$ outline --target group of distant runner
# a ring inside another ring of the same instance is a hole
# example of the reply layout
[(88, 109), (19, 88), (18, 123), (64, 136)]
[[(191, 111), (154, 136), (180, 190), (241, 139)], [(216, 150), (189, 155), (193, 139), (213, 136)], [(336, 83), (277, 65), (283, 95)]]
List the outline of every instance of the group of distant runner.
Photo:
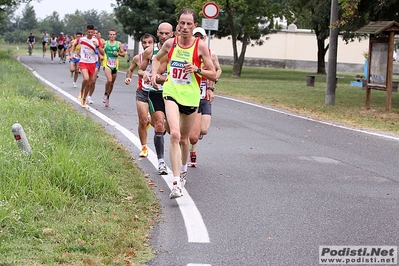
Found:
[[(187, 166), (197, 167), (197, 160), (196, 147), (199, 139), (208, 133), (211, 120), (211, 108), (214, 97), (214, 87), (222, 72), (217, 55), (208, 48), (205, 42), (207, 37), (204, 29), (199, 27), (197, 14), (191, 9), (183, 9), (178, 16), (178, 24), (174, 32), (171, 23), (163, 22), (158, 26), (157, 38), (146, 32), (140, 39), (144, 52), (134, 57), (126, 74), (125, 85), (131, 84), (133, 71), (138, 68), (138, 80), (136, 94), (136, 103), (138, 118), (138, 134), (142, 146), (139, 157), (148, 157), (147, 139), (149, 124), (154, 127), (154, 144), (158, 159), (158, 174), (163, 175), (168, 174), (164, 156), (164, 135), (168, 132), (170, 136), (170, 142), (169, 153), (171, 166), (174, 178), (172, 191), (169, 195), (171, 199), (183, 196), (183, 189), (187, 181)], [(103, 68), (106, 79), (105, 89), (102, 101), (108, 108), (110, 96), (113, 90), (119, 66), (119, 58), (127, 55), (127, 46), (116, 40), (117, 34), (115, 30), (108, 30), (108, 41), (102, 38), (100, 32), (92, 25), (87, 25), (85, 35), (79, 32), (69, 38), (66, 34), (61, 33), (57, 38), (54, 33), (50, 37), (45, 31), (42, 36), (43, 58), (46, 53), (46, 45), (50, 46), (52, 64), (58, 49), (59, 63), (65, 63), (65, 58), (69, 55), (70, 74), (73, 79), (73, 87), (77, 87), (76, 83), (80, 72), (83, 79), (78, 97), (82, 107), (86, 108), (88, 104), (93, 104), (92, 96), (94, 91), (99, 69)]]
[[(62, 31), (58, 37), (57, 38), (54, 32), (51, 36), (46, 32), (48, 31), (44, 31), (41, 37), (42, 50), (43, 52), (43, 57), (46, 55), (47, 49), (48, 44), (50, 48), (51, 58), (51, 59), (52, 64), (55, 57), (56, 57), (57, 51), (60, 59), (60, 63), (65, 63), (67, 51), (69, 46), (70, 39), (66, 33), (65, 36), (63, 32)], [(36, 37), (31, 32), (26, 41), (32, 48), (33, 49), (36, 42)]]
[[(109, 40), (105, 41), (101, 36), (101, 32), (95, 29), (93, 25), (87, 25), (85, 36), (80, 31), (70, 37), (62, 32), (57, 37), (53, 32), (50, 37), (46, 30), (41, 36), (42, 44), (43, 57), (45, 57), (48, 45), (50, 48), (51, 63), (54, 63), (58, 50), (59, 64), (66, 63), (66, 58), (69, 56), (70, 75), (73, 79), (72, 86), (77, 87), (77, 80), (80, 73), (83, 78), (81, 89), (78, 98), (81, 102), (82, 107), (87, 107), (87, 103), (93, 104), (92, 96), (95, 89), (95, 83), (100, 68), (103, 67), (107, 81), (105, 88), (104, 96), (102, 100), (105, 106), (109, 107), (109, 97), (112, 93), (113, 87), (117, 74), (119, 63), (118, 57), (124, 57), (127, 51), (127, 46), (116, 40), (116, 31), (111, 29), (108, 33)], [(28, 44), (33, 47), (36, 41), (35, 36), (31, 33), (27, 40)]]

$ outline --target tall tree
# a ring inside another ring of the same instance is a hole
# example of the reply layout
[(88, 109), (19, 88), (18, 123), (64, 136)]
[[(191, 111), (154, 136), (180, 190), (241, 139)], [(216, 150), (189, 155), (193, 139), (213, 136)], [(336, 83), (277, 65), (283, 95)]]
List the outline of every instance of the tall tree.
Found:
[(93, 9), (83, 12), (86, 23), (84, 26), (85, 29), (87, 24), (91, 24), (95, 26), (96, 28), (102, 32), (105, 30), (102, 27), (100, 17), (97, 11)]
[(65, 25), (65, 31), (69, 33), (70, 34), (75, 34), (76, 32), (80, 32), (85, 33), (85, 29), (88, 23), (86, 22), (84, 14), (80, 11), (76, 10), (75, 13), (71, 14), (66, 14), (63, 21)]
[(13, 17), (16, 7), (8, 7), (8, 6), (4, 8), (3, 12), (0, 12), (0, 35), (2, 35), (6, 32), (13, 31), (11, 30), (17, 29), (17, 25), (16, 22), (17, 22)]
[(330, 31), (330, 14), (331, 0), (288, 0), (288, 7), (291, 11), (292, 16), (287, 19), (292, 22), (298, 22), (303, 27), (312, 29), (315, 32), (318, 50), (317, 53), (317, 73), (322, 74), (326, 74), (325, 59), (326, 52), (328, 51), (329, 45), (325, 45), (325, 40), (329, 37)]
[(169, 22), (174, 26), (176, 25), (175, 0), (149, 0), (145, 1), (141, 0), (118, 0), (115, 8), (114, 9), (117, 21), (123, 26), (123, 31), (127, 34), (133, 36), (135, 40), (139, 40), (144, 33), (150, 33), (155, 36), (158, 25), (162, 22)]
[(27, 3), (31, 1), (32, 0), (0, 0), (0, 13), (5, 11), (10, 7), (17, 7), (21, 4), (23, 3)]
[(36, 28), (38, 24), (38, 22), (36, 17), (36, 13), (33, 6), (32, 7), (29, 3), (25, 5), (25, 7), (22, 12), (22, 15), (20, 23), (20, 28), (23, 30), (32, 30)]
[[(217, 2), (221, 10), (221, 11), (218, 17), (219, 21), (219, 30), (214, 33), (215, 36), (219, 38), (231, 36), (233, 51), (233, 77), (239, 77), (241, 74), (246, 52), (248, 45), (263, 45), (264, 39), (260, 38), (272, 32), (274, 24), (273, 21), (267, 18), (273, 18), (274, 14), (278, 13), (279, 7), (278, 1), (252, 0), (222, 0)], [(198, 0), (194, 1), (188, 0), (178, 0), (176, 5), (177, 11), (185, 7), (189, 7), (194, 9), (202, 16), (202, 7), (208, 0)], [(241, 51), (238, 50), (238, 42), (241, 42)]]
[(103, 33), (106, 34), (111, 29), (112, 29), (116, 30), (117, 34), (117, 40), (123, 42), (127, 42), (128, 40), (128, 34), (124, 33), (122, 25), (117, 22), (116, 18), (114, 13), (108, 13), (104, 11), (100, 13), (100, 19), (102, 27), (107, 31)]
[[(4, 28), (5, 24), (10, 25), (9, 21), (10, 22), (11, 22), (9, 14), (10, 10), (13, 10), (13, 13), (21, 4), (30, 2), (33, 0), (0, 0), (0, 26)], [(6, 33), (9, 33), (9, 31), (6, 31)], [(16, 25), (19, 26), (19, 24)]]
[(343, 10), (342, 17), (341, 15), (339, 26), (345, 29), (346, 37), (350, 37), (354, 35), (347, 34), (367, 24), (371, 21), (386, 20), (392, 20), (399, 21), (399, 1), (395, 0), (386, 0), (382, 1), (368, 0), (339, 0)]
[(43, 19), (41, 23), (44, 23), (48, 28), (44, 30), (47, 30), (49, 34), (54, 33), (55, 33), (57, 37), (60, 33), (61, 32), (65, 30), (65, 26), (63, 21), (59, 19), (59, 13), (55, 11), (53, 11), (53, 13), (51, 15), (47, 16)]

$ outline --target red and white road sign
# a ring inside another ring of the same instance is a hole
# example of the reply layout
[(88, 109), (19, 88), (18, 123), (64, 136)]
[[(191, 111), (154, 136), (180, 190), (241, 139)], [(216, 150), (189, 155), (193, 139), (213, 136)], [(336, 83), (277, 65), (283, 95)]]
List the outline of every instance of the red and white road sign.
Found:
[(219, 13), (220, 9), (218, 5), (216, 3), (212, 2), (209, 2), (203, 5), (202, 11), (205, 17), (209, 19), (212, 19), (217, 17)]

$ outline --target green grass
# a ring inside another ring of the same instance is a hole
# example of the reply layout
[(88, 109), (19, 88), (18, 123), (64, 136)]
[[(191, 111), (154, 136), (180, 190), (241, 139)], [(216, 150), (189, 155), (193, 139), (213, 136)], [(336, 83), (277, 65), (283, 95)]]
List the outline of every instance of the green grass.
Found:
[[(6, 51), (7, 53), (12, 54), (28, 54), (28, 44), (26, 43), (18, 43), (14, 44), (1, 44), (1, 46), (0, 50)], [(40, 43), (37, 43), (34, 45), (33, 54), (38, 53), (36, 54), (42, 53), (42, 47)], [(18, 51), (17, 49), (18, 46)]]
[[(88, 116), (77, 113), (72, 107), (38, 82), (27, 70), (12, 58), (9, 51), (0, 50), (0, 111), (1, 115), (0, 140), (0, 265), (125, 265), (129, 262), (134, 265), (143, 264), (154, 256), (152, 249), (147, 243), (151, 227), (157, 220), (160, 209), (157, 201), (141, 171), (137, 167), (129, 153)], [(11, 133), (11, 126), (17, 122), (23, 126), (33, 151), (30, 156), (21, 152)]]
[(291, 111), (297, 113), (323, 120), (332, 121), (360, 128), (399, 134), (399, 97), (398, 93), (393, 93), (392, 100), (392, 112), (386, 112), (386, 92), (373, 90), (371, 94), (371, 109), (366, 111), (365, 104), (365, 91), (358, 87), (350, 86), (350, 81), (353, 81), (356, 73), (339, 73), (343, 78), (338, 79), (338, 83), (336, 91), (335, 106), (325, 105), (326, 83), (326, 77), (321, 76), (317, 76), (314, 88), (306, 85), (306, 78), (305, 74), (310, 72), (290, 70), (244, 67), (240, 78), (232, 78), (232, 66), (222, 66), (223, 73), (216, 87), (216, 92), (223, 95), (245, 99), (249, 101)]
[[(358, 87), (350, 86), (350, 82), (355, 80), (355, 75), (364, 73), (338, 73), (339, 76), (344, 78), (339, 78), (335, 98), (335, 106), (325, 105), (326, 83), (326, 76), (317, 75), (314, 87), (306, 86), (306, 75), (313, 72), (307, 71), (261, 68), (255, 67), (243, 67), (241, 77), (237, 78), (232, 78), (232, 66), (222, 66), (223, 72), (219, 82), (215, 85), (217, 94), (244, 99), (256, 103), (283, 109), (318, 119), (325, 120), (358, 128), (385, 132), (399, 135), (399, 93), (392, 93), (392, 112), (386, 112), (386, 92), (380, 91), (372, 90), (371, 95), (371, 109), (366, 111), (365, 104), (365, 91)], [(122, 59), (122, 69), (124, 69), (124, 59)]]

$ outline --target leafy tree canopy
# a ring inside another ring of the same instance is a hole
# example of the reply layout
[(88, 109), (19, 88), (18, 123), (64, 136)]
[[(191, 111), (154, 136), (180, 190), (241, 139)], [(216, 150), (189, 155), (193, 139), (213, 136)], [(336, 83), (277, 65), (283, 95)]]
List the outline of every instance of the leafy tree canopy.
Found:
[(10, 7), (17, 7), (21, 4), (24, 3), (28, 3), (32, 1), (30, 0), (0, 0), (0, 13), (5, 11)]
[(134, 39), (139, 40), (144, 33), (150, 33), (155, 36), (159, 24), (163, 22), (169, 22), (175, 27), (176, 25), (175, 0), (117, 0), (114, 10), (117, 21), (123, 26), (123, 30), (126, 34), (134, 36)]
[[(222, 0), (217, 2), (221, 10), (217, 19), (219, 19), (219, 30), (212, 33), (219, 38), (229, 36), (231, 36), (233, 51), (233, 76), (238, 77), (240, 76), (245, 56), (246, 49), (248, 45), (261, 45), (265, 42), (261, 37), (273, 32), (274, 23), (273, 22), (273, 17), (277, 14), (281, 14), (281, 6), (280, 1), (250, 0)], [(205, 0), (180, 0), (176, 2), (176, 13), (182, 9), (182, 8), (189, 7), (197, 11), (200, 17), (203, 17), (202, 10), (203, 5), (209, 1)], [(241, 50), (239, 53), (237, 46), (237, 42), (242, 42)]]
[(38, 24), (36, 16), (36, 13), (33, 7), (29, 4), (27, 4), (23, 10), (22, 13), (22, 17), (20, 21), (20, 29), (25, 30), (32, 30), (36, 28)]
[(342, 12), (339, 22), (336, 26), (340, 27), (341, 31), (344, 31), (344, 39), (350, 40), (357, 36), (353, 32), (358, 29), (366, 25), (372, 21), (382, 21), (386, 20), (390, 21), (392, 20), (399, 21), (399, 1), (395, 0), (350, 0), (339, 0)]

